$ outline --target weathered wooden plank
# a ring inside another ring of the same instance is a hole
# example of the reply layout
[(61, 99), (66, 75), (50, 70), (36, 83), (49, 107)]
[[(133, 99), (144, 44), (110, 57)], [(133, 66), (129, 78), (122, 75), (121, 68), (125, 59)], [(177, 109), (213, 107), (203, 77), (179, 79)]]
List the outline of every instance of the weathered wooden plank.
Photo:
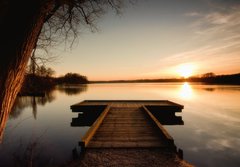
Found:
[(158, 141), (152, 142), (129, 142), (131, 141), (127, 142), (123, 141), (124, 142), (101, 142), (97, 141), (88, 145), (89, 148), (149, 148), (168, 147), (167, 145)]
[(144, 105), (164, 106), (175, 107), (179, 109), (180, 112), (181, 108), (182, 110), (184, 106), (181, 105), (177, 103), (166, 100), (86, 100), (79, 103), (72, 105), (71, 108), (75, 108), (79, 106), (82, 106), (87, 105), (85, 106), (92, 105), (110, 105), (112, 107), (140, 107)]
[(108, 105), (105, 109), (94, 123), (84, 136), (81, 141), (81, 144), (79, 144), (83, 147), (86, 147), (93, 136), (99, 127), (102, 122), (109, 111), (110, 107)]
[[(132, 108), (134, 107), (126, 108), (124, 105), (124, 108), (114, 106), (110, 110), (98, 130), (89, 143), (88, 147), (94, 148), (95, 147), (106, 147), (110, 148), (121, 147), (161, 147), (166, 146), (162, 140), (158, 130), (156, 127), (152, 126), (152, 124), (146, 117), (145, 113), (138, 107)], [(120, 114), (126, 119), (120, 119), (123, 117), (119, 117)], [(131, 118), (134, 117), (134, 119)]]
[[(124, 135), (123, 133), (125, 133), (125, 135), (129, 134), (133, 134), (134, 132), (139, 133), (148, 133), (149, 131), (149, 130), (145, 129), (139, 129), (133, 130), (135, 129), (127, 130), (128, 129), (117, 130), (117, 132), (112, 132), (117, 129), (109, 129), (107, 130), (99, 130), (98, 133), (107, 133), (105, 134), (109, 133), (107, 134), (113, 133), (111, 134), (116, 134), (120, 133)], [(157, 133), (158, 135), (158, 131), (151, 131), (149, 132), (153, 132), (151, 134), (153, 133)]]
[(164, 135), (166, 138), (168, 140), (173, 143), (175, 141), (173, 139), (165, 129), (164, 127), (163, 129), (163, 127), (160, 123), (153, 115), (145, 106), (143, 106), (143, 110), (149, 115), (152, 120), (153, 120), (160, 130)]
[(97, 141), (151, 141), (149, 140), (159, 141), (159, 137), (157, 136), (149, 136), (151, 135), (144, 136), (139, 136), (141, 135), (135, 136), (118, 136), (114, 135), (112, 136), (95, 136), (91, 139)]

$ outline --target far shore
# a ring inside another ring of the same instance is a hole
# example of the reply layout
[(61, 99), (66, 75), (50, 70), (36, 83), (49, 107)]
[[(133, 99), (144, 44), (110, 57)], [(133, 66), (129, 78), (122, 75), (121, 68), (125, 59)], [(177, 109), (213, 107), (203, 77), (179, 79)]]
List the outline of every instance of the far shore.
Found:
[(160, 83), (173, 82), (177, 83), (178, 82), (190, 82), (194, 83), (211, 84), (223, 84), (236, 85), (240, 85), (240, 73), (236, 73), (238, 74), (220, 75), (209, 75), (198, 77), (181, 78), (177, 78), (159, 79), (144, 79), (126, 80), (107, 80), (91, 81), (87, 82), (90, 84), (95, 83)]

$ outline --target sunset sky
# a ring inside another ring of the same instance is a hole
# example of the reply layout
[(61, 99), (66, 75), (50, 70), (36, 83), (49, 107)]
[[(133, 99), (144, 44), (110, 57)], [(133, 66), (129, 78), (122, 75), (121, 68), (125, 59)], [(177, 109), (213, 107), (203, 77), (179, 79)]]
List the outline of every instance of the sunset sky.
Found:
[(80, 35), (72, 50), (65, 50), (60, 47), (53, 52), (59, 56), (58, 61), (50, 65), (56, 72), (56, 76), (62, 75), (68, 72), (75, 72), (87, 76), (89, 80), (104, 80), (127, 79), (158, 78), (180, 77), (185, 68), (189, 68), (188, 75), (195, 75), (210, 72), (217, 74), (240, 73), (240, 0), (138, 0), (136, 4), (132, 5), (126, 5), (123, 9), (122, 15), (118, 16), (112, 12), (109, 12), (97, 21), (99, 31), (94, 33), (84, 29)]

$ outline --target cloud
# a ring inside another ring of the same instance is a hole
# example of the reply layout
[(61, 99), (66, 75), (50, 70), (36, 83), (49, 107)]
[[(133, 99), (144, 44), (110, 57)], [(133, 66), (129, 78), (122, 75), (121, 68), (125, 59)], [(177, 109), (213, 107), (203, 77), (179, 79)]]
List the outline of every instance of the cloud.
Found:
[(205, 14), (201, 14), (201, 17), (196, 21), (191, 24), (192, 28), (195, 28), (202, 31), (206, 33), (214, 32), (217, 33), (225, 31), (223, 32), (232, 32), (239, 33), (240, 31), (239, 27), (240, 23), (240, 18), (239, 20), (240, 14), (240, 5), (239, 7), (234, 9), (230, 8), (228, 12), (216, 11), (209, 13)]
[(235, 73), (240, 71), (240, 56), (239, 58), (240, 52), (240, 35), (233, 36), (224, 38), (221, 42), (217, 42), (213, 43), (213, 42), (206, 43), (206, 45), (200, 46), (194, 49), (176, 54), (165, 57), (161, 57), (158, 64), (158, 67), (149, 72), (142, 74), (144, 76), (172, 76), (176, 75), (176, 69), (178, 65), (188, 63), (192, 64), (195, 68), (194, 75), (201, 74), (208, 72), (213, 72), (217, 74)]
[(232, 8), (239, 7), (240, 5), (240, 4), (239, 0), (207, 0), (207, 1), (209, 5), (210, 6), (214, 8), (216, 8), (220, 10), (229, 10), (227, 9)]
[(194, 62), (198, 64), (204, 68), (206, 72), (211, 69), (218, 72), (222, 73), (226, 73), (226, 69), (228, 69), (228, 72), (236, 70), (240, 71), (240, 67), (236, 67), (236, 62), (240, 64), (240, 28), (240, 6), (236, 9), (231, 9), (227, 12), (216, 11), (204, 14), (195, 12), (184, 14), (189, 17), (194, 17), (198, 16), (196, 20), (190, 25), (194, 33), (191, 42), (195, 44), (195, 47), (190, 50), (169, 56), (161, 60), (161, 61), (170, 63), (167, 65), (173, 66), (182, 63), (188, 63)]
[(212, 139), (208, 141), (208, 143), (206, 145), (207, 148), (212, 150), (221, 151), (225, 150), (230, 148), (231, 149), (238, 147), (239, 144), (238, 144), (240, 140), (238, 138), (234, 138), (233, 137), (229, 138), (226, 138), (228, 139), (224, 138)]
[(202, 14), (198, 12), (190, 12), (183, 15), (193, 17), (198, 16), (202, 16)]
[(215, 13), (212, 13), (208, 15), (207, 14), (205, 18), (208, 23), (215, 25), (226, 24), (230, 22), (232, 16), (228, 14), (224, 14), (217, 12), (213, 12)]

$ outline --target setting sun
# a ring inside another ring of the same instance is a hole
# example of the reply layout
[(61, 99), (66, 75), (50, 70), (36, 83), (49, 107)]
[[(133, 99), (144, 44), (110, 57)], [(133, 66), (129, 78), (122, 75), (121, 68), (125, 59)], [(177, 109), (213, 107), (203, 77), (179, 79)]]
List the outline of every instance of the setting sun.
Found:
[(194, 69), (194, 65), (192, 64), (183, 64), (177, 67), (177, 73), (182, 77), (187, 78), (191, 76), (192, 74), (193, 76)]

